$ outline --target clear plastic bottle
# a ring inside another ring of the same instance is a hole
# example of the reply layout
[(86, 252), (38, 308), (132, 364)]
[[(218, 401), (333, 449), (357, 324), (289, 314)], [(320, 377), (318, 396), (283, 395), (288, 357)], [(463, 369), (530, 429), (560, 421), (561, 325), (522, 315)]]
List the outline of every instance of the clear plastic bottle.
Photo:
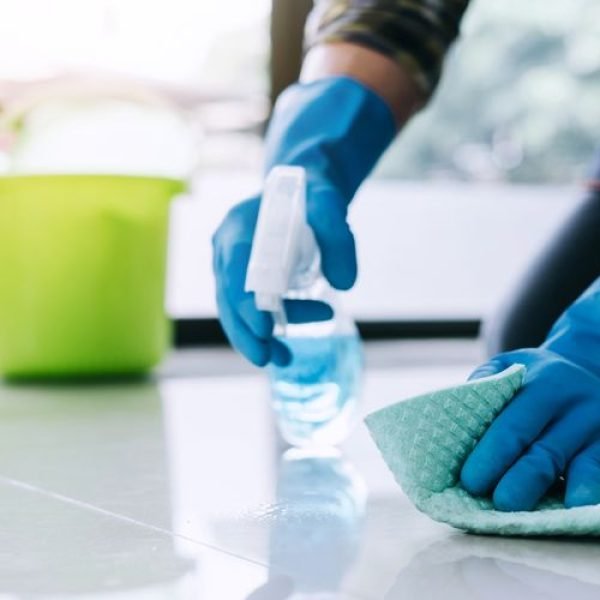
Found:
[[(343, 440), (351, 430), (356, 414), (363, 364), (362, 346), (355, 323), (343, 310), (339, 296), (328, 284), (321, 273), (319, 252), (311, 230), (306, 221), (306, 177), (303, 169), (296, 167), (276, 167), (267, 178), (255, 233), (246, 284), (247, 290), (254, 291), (258, 308), (271, 311), (277, 324), (275, 334), (291, 351), (293, 361), (286, 367), (268, 366), (274, 408), (281, 433), (286, 441), (297, 446), (336, 444)], [(333, 316), (329, 321), (298, 324), (287, 323), (284, 307), (285, 298), (324, 301), (333, 308)]]
[(324, 279), (320, 277), (307, 289), (290, 291), (289, 297), (326, 301), (334, 310), (334, 317), (328, 321), (299, 324), (288, 324), (284, 330), (276, 330), (276, 334), (291, 351), (293, 361), (286, 367), (268, 366), (273, 405), (283, 437), (290, 443), (297, 446), (317, 444), (337, 444), (347, 436), (353, 425), (357, 410), (363, 365), (362, 345), (355, 323), (343, 311), (340, 300)]

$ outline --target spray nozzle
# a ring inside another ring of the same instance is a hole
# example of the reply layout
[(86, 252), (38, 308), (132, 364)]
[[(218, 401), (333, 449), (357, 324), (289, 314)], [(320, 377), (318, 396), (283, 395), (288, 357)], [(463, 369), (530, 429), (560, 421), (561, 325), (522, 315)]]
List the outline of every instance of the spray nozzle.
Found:
[(283, 300), (298, 272), (308, 269), (318, 258), (318, 250), (314, 236), (306, 218), (306, 173), (302, 167), (278, 166), (272, 169), (266, 179), (253, 240), (245, 285), (246, 291), (255, 292), (255, 301), (258, 309), (271, 312), (277, 324), (284, 326), (286, 321)]

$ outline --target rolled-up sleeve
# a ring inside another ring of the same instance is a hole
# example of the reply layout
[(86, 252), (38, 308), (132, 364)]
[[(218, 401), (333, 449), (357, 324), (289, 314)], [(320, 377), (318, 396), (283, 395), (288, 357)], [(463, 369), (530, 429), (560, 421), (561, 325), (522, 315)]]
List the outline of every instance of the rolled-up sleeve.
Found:
[(346, 41), (359, 44), (389, 56), (407, 68), (425, 94), (430, 95), (439, 80), (444, 57), (448, 48), (458, 35), (462, 17), (470, 0), (315, 0), (315, 5), (307, 23), (306, 34), (306, 47), (321, 43)]

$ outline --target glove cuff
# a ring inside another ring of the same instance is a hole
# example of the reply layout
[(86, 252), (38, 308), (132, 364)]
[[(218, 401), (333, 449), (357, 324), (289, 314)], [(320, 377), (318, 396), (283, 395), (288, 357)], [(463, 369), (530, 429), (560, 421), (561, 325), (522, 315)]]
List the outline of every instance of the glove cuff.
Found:
[(333, 77), (309, 83), (294, 84), (282, 94), (276, 104), (266, 138), (266, 171), (279, 164), (302, 166), (307, 169), (309, 182), (316, 183), (323, 180), (335, 185), (349, 203), (362, 182), (371, 171), (396, 134), (396, 126), (391, 109), (376, 93), (352, 78), (346, 77)]
[(558, 354), (578, 365), (600, 376), (600, 277), (565, 311), (555, 324), (542, 347)]

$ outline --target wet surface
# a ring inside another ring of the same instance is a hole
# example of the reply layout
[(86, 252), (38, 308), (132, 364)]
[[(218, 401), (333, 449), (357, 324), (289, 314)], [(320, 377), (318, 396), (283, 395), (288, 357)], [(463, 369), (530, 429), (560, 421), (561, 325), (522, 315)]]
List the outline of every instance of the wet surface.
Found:
[[(100, 385), (0, 386), (0, 536), (0, 597), (234, 599), (266, 600), (301, 599), (477, 599), (600, 598), (600, 544), (578, 541), (496, 539), (464, 535), (418, 514), (395, 484), (361, 424), (340, 450), (312, 452), (286, 449), (275, 431), (263, 374), (251, 372), (218, 375), (186, 373), (176, 368), (153, 381)], [(406, 348), (389, 343), (369, 362), (363, 397), (363, 413), (423, 390), (461, 381), (473, 366), (470, 351), (460, 360), (445, 361), (434, 351), (435, 362), (405, 360)], [(207, 350), (187, 357), (186, 362), (212, 360)]]

